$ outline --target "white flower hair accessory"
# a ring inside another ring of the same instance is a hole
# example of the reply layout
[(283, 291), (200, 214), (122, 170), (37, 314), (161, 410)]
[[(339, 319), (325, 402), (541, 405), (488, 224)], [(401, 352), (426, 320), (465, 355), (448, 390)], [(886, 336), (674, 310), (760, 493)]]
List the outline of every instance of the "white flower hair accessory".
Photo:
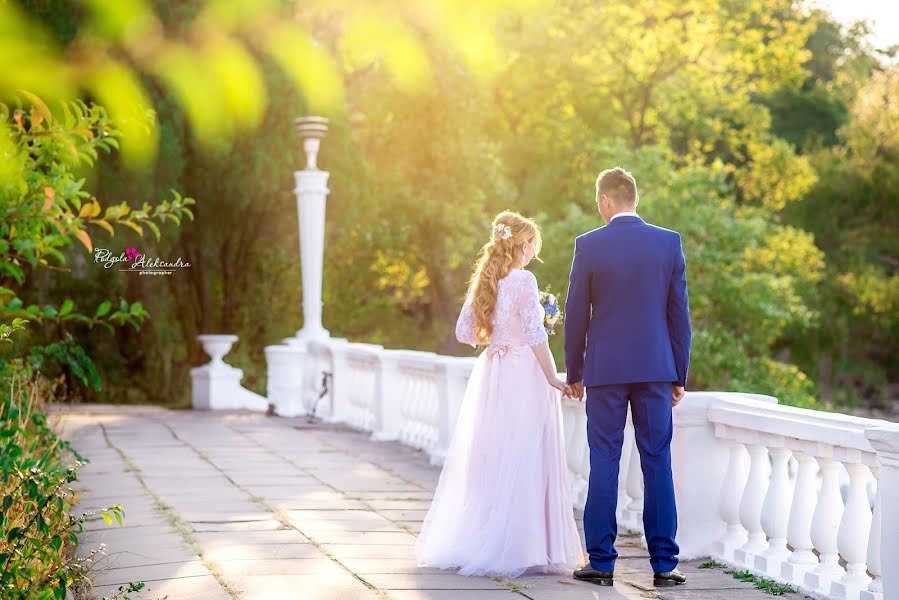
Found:
[(500, 223), (495, 226), (493, 230), (494, 236), (495, 238), (499, 238), (505, 240), (511, 238), (513, 234), (511, 229), (508, 224)]

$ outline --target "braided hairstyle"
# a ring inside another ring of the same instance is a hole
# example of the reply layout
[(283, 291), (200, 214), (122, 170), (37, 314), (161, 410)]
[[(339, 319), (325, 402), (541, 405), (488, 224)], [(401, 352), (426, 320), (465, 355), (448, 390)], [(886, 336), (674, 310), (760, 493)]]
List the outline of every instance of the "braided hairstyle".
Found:
[(492, 322), (495, 312), (499, 281), (509, 274), (513, 266), (521, 257), (523, 245), (529, 242), (535, 242), (535, 256), (539, 255), (542, 242), (539, 228), (534, 221), (512, 211), (503, 211), (497, 215), (493, 221), (490, 240), (482, 248), (469, 282), (469, 292), (472, 298), (471, 307), (475, 322), (475, 334), (481, 345), (487, 345), (493, 329)]

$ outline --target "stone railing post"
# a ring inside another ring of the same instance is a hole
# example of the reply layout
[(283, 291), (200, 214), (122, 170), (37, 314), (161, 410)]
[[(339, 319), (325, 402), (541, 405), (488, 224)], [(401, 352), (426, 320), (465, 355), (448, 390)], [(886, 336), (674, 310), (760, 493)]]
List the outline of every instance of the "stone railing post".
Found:
[(896, 567), (899, 563), (899, 511), (895, 510), (899, 503), (899, 425), (888, 427), (877, 427), (866, 430), (865, 435), (876, 452), (880, 467), (878, 486), (879, 506), (891, 508), (879, 511), (879, 526), (880, 550), (878, 559), (882, 582), (882, 599), (899, 598), (899, 571)]
[[(680, 547), (680, 556), (682, 560), (712, 555), (714, 543), (724, 537), (726, 525), (718, 510), (719, 498), (728, 469), (728, 444), (716, 437), (714, 427), (708, 420), (708, 408), (716, 399), (711, 395), (688, 392), (682, 402), (673, 410), (674, 428), (672, 443), (672, 461), (678, 518), (677, 542)], [(634, 451), (633, 459), (639, 460), (638, 454)]]
[(301, 348), (295, 346), (281, 345), (271, 345), (265, 347), (265, 352), (267, 368), (267, 395), (269, 402), (273, 405), (275, 413), (281, 416), (291, 417), (303, 415), (307, 413), (306, 407), (304, 403), (304, 359), (308, 357), (307, 353)]
[(882, 579), (883, 571), (880, 559), (881, 547), (881, 520), (882, 508), (880, 482), (880, 466), (875, 466), (871, 469), (877, 485), (873, 511), (873, 515), (867, 552), (868, 564), (868, 571), (874, 576), (867, 589), (860, 592), (859, 600), (883, 600), (883, 583)]

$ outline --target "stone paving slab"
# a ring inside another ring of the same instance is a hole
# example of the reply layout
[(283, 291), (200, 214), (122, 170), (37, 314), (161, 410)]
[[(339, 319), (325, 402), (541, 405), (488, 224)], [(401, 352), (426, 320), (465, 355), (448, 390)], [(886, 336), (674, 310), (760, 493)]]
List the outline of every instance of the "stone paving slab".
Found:
[[(92, 462), (81, 470), (75, 488), (83, 491), (73, 514), (121, 503), (125, 508), (124, 526), (109, 526), (96, 517), (87, 524), (78, 552), (84, 556), (103, 541), (109, 555), (97, 558), (92, 574), (95, 579), (95, 598), (114, 594), (120, 583), (143, 580), (148, 585), (132, 599), (203, 600), (481, 600), (635, 600), (652, 597), (662, 600), (764, 600), (765, 594), (716, 570), (698, 570), (699, 560), (681, 564), (689, 579), (688, 585), (670, 590), (653, 588), (647, 555), (638, 538), (619, 538), (615, 587), (605, 589), (564, 576), (527, 576), (514, 579), (460, 576), (450, 571), (417, 567), (412, 550), (439, 477), (439, 469), (430, 465), (425, 454), (397, 444), (372, 442), (368, 435), (345, 427), (309, 422), (301, 418), (280, 418), (242, 411), (174, 411), (155, 407), (82, 405), (51, 408), (58, 431)], [(791, 600), (807, 597), (792, 593)], [(580, 514), (575, 513), (582, 536)]]

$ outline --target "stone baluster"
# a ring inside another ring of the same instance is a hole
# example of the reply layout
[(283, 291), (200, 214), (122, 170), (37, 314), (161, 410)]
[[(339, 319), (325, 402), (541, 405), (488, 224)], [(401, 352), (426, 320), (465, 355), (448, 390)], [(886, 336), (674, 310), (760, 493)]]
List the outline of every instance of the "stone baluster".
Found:
[(863, 590), (860, 595), (860, 600), (883, 600), (882, 564), (881, 559), (881, 514), (882, 510), (880, 476), (880, 466), (873, 466), (872, 472), (877, 484), (871, 528), (868, 546), (868, 571), (873, 575), (873, 579), (869, 585), (867, 590)]
[(861, 454), (857, 451), (850, 451), (850, 458), (844, 463), (850, 478), (849, 490), (838, 532), (838, 543), (839, 553), (846, 562), (846, 574), (831, 587), (831, 595), (844, 598), (857, 597), (860, 590), (867, 588), (872, 579), (867, 574), (867, 548), (872, 519), (872, 514), (867, 494), (868, 469), (861, 461)]
[(437, 439), (435, 447), (430, 450), (431, 465), (442, 465), (446, 457), (451, 440), (451, 435), (454, 423), (451, 423), (452, 401), (451, 397), (453, 392), (451, 377), (451, 365), (452, 357), (439, 357), (435, 363), (436, 407), (436, 417)]
[(347, 359), (347, 351), (350, 344), (332, 346), (332, 375), (331, 380), (332, 392), (331, 397), (332, 401), (331, 412), (325, 417), (328, 422), (347, 423), (351, 409), (350, 392), (350, 384), (351, 376), (349, 363)]
[(811, 538), (811, 525), (816, 502), (817, 462), (814, 457), (804, 451), (795, 451), (794, 455), (798, 464), (788, 527), (788, 543), (793, 549), (788, 561), (782, 564), (781, 577), (794, 583), (801, 584), (805, 573), (819, 563), (813, 551), (813, 544)]
[(764, 551), (768, 546), (767, 540), (761, 524), (761, 513), (768, 486), (768, 451), (766, 447), (759, 444), (750, 444), (748, 448), (750, 456), (750, 469), (747, 481), (740, 504), (740, 522), (748, 533), (748, 541), (733, 554), (735, 562), (750, 567), (754, 567), (754, 556)]
[(791, 452), (788, 448), (777, 446), (770, 449), (772, 460), (772, 473), (767, 493), (762, 508), (761, 521), (763, 529), (769, 540), (768, 548), (761, 556), (757, 556), (755, 562), (755, 568), (770, 575), (780, 576), (781, 564), (789, 558), (790, 554), (787, 544), (789, 509), (791, 502), (791, 489), (788, 470), (788, 464)]
[(827, 448), (827, 455), (818, 457), (818, 462), (823, 476), (815, 510), (812, 520), (811, 539), (820, 556), (819, 566), (805, 574), (805, 585), (810, 589), (825, 593), (830, 593), (830, 583), (842, 577), (845, 572), (839, 564), (837, 537), (843, 510), (843, 504), (839, 489), (839, 472), (840, 464), (832, 458), (832, 448)]
[(399, 439), (403, 419), (401, 410), (402, 402), (399, 396), (402, 388), (401, 374), (398, 365), (396, 351), (385, 350), (379, 353), (374, 406), (374, 415), (375, 421), (372, 439), (379, 441), (391, 441)]
[(728, 469), (721, 489), (719, 510), (722, 519), (726, 524), (725, 536), (715, 547), (716, 554), (721, 558), (727, 561), (732, 561), (734, 557), (734, 550), (744, 544), (747, 539), (746, 531), (740, 523), (739, 511), (740, 503), (746, 483), (746, 473), (744, 461), (744, 445), (734, 440), (728, 440)]

